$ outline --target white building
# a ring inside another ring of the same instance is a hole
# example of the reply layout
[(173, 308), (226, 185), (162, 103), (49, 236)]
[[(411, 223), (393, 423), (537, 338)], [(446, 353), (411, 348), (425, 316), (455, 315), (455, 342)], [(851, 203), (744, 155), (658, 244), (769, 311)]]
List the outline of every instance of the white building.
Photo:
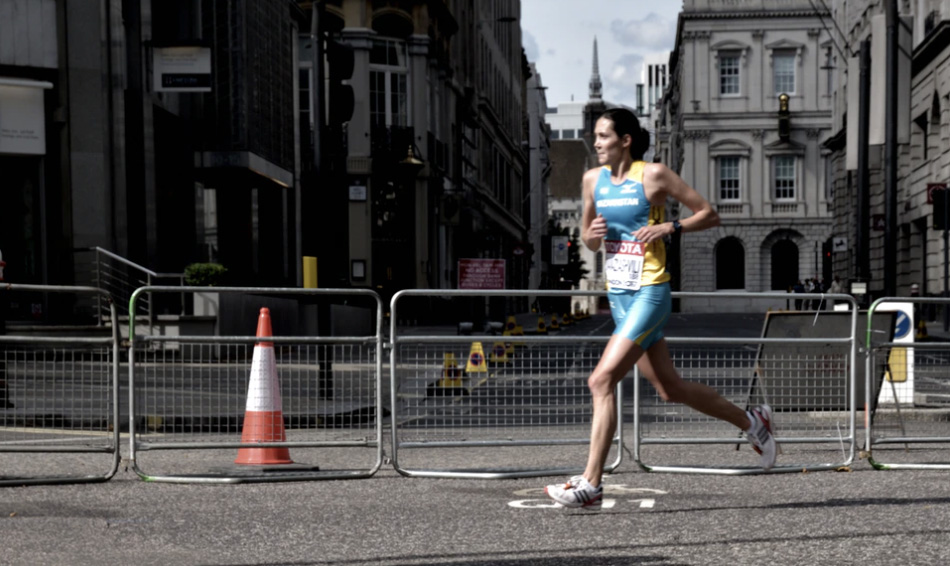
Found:
[[(682, 266), (678, 290), (709, 292), (720, 290), (784, 291), (801, 279), (831, 277), (830, 262), (824, 260), (832, 231), (831, 191), (826, 179), (822, 144), (832, 133), (831, 74), (822, 70), (831, 41), (821, 18), (830, 19), (830, 14), (807, 0), (733, 0), (727, 4), (710, 0), (685, 0), (679, 19), (675, 52), (671, 59), (672, 83), (661, 120), (658, 149), (663, 159), (712, 204), (722, 218), (720, 228), (684, 235), (674, 245), (680, 264), (671, 268), (675, 275)], [(749, 308), (746, 300), (691, 299), (680, 304), (684, 311), (719, 312)], [(779, 129), (780, 97), (787, 94), (788, 132)], [(786, 308), (785, 300), (762, 307)]]
[(669, 67), (669, 52), (664, 52), (644, 56), (640, 77), (640, 81), (637, 86), (637, 114), (643, 116), (652, 116), (660, 102), (669, 83), (670, 72)]
[(557, 140), (582, 139), (584, 132), (583, 126), (584, 112), (587, 102), (560, 102), (556, 108), (552, 109), (545, 115), (545, 119), (551, 130), (551, 140)]

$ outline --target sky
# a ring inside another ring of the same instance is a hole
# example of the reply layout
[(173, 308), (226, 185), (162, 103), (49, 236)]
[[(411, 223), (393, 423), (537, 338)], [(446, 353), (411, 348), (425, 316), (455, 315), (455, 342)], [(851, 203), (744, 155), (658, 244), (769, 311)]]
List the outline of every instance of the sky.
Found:
[(592, 71), (593, 41), (597, 37), (599, 65), (604, 99), (609, 102), (636, 107), (636, 85), (639, 81), (643, 57), (657, 53), (668, 53), (674, 48), (677, 18), (683, 2), (679, 0), (521, 0), (521, 22), (524, 48), (528, 61), (534, 62), (546, 89), (547, 106), (554, 107), (563, 102), (587, 100), (588, 86)]

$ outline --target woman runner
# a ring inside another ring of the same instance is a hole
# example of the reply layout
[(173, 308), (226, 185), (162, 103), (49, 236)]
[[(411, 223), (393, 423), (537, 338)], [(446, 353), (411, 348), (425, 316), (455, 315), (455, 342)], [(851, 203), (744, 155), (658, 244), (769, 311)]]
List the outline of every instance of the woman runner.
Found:
[[(772, 434), (770, 407), (764, 405), (747, 412), (725, 399), (715, 390), (704, 384), (682, 380), (674, 367), (662, 330), (671, 312), (670, 276), (665, 269), (666, 257), (663, 237), (680, 232), (694, 232), (717, 226), (720, 218), (703, 197), (664, 164), (643, 162), (642, 157), (649, 145), (649, 133), (641, 128), (636, 117), (627, 109), (609, 109), (596, 121), (594, 146), (600, 166), (587, 171), (583, 178), (583, 242), (594, 252), (605, 246), (609, 304), (616, 327), (588, 381), (593, 403), (593, 412), (589, 456), (584, 473), (562, 484), (546, 486), (545, 493), (562, 506), (600, 509), (603, 497), (601, 482), (604, 465), (617, 427), (616, 386), (636, 363), (641, 374), (649, 380), (664, 401), (680, 403), (741, 428), (761, 459), (761, 467), (767, 471), (775, 464), (777, 446)], [(692, 211), (693, 215), (681, 221), (664, 222), (666, 197), (674, 198)]]

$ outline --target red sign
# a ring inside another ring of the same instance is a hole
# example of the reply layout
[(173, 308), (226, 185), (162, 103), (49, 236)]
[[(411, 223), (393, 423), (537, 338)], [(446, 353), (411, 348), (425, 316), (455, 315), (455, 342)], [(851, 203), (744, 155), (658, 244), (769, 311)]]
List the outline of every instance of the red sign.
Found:
[(947, 190), (947, 183), (927, 183), (927, 204), (933, 204), (933, 192), (937, 190)]
[(505, 289), (505, 259), (459, 259), (458, 264), (458, 288), (483, 290), (498, 289)]

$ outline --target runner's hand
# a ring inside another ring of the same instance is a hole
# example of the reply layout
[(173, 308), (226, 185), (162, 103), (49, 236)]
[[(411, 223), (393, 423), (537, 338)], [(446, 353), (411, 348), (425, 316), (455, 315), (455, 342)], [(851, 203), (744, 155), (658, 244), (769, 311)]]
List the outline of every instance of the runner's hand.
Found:
[(670, 229), (667, 228), (668, 223), (663, 223), (642, 227), (633, 233), (633, 234), (637, 241), (647, 244), (663, 238), (671, 233)]
[(602, 238), (607, 235), (607, 223), (604, 217), (599, 213), (591, 223), (587, 230), (587, 234), (585, 239), (589, 240)]

